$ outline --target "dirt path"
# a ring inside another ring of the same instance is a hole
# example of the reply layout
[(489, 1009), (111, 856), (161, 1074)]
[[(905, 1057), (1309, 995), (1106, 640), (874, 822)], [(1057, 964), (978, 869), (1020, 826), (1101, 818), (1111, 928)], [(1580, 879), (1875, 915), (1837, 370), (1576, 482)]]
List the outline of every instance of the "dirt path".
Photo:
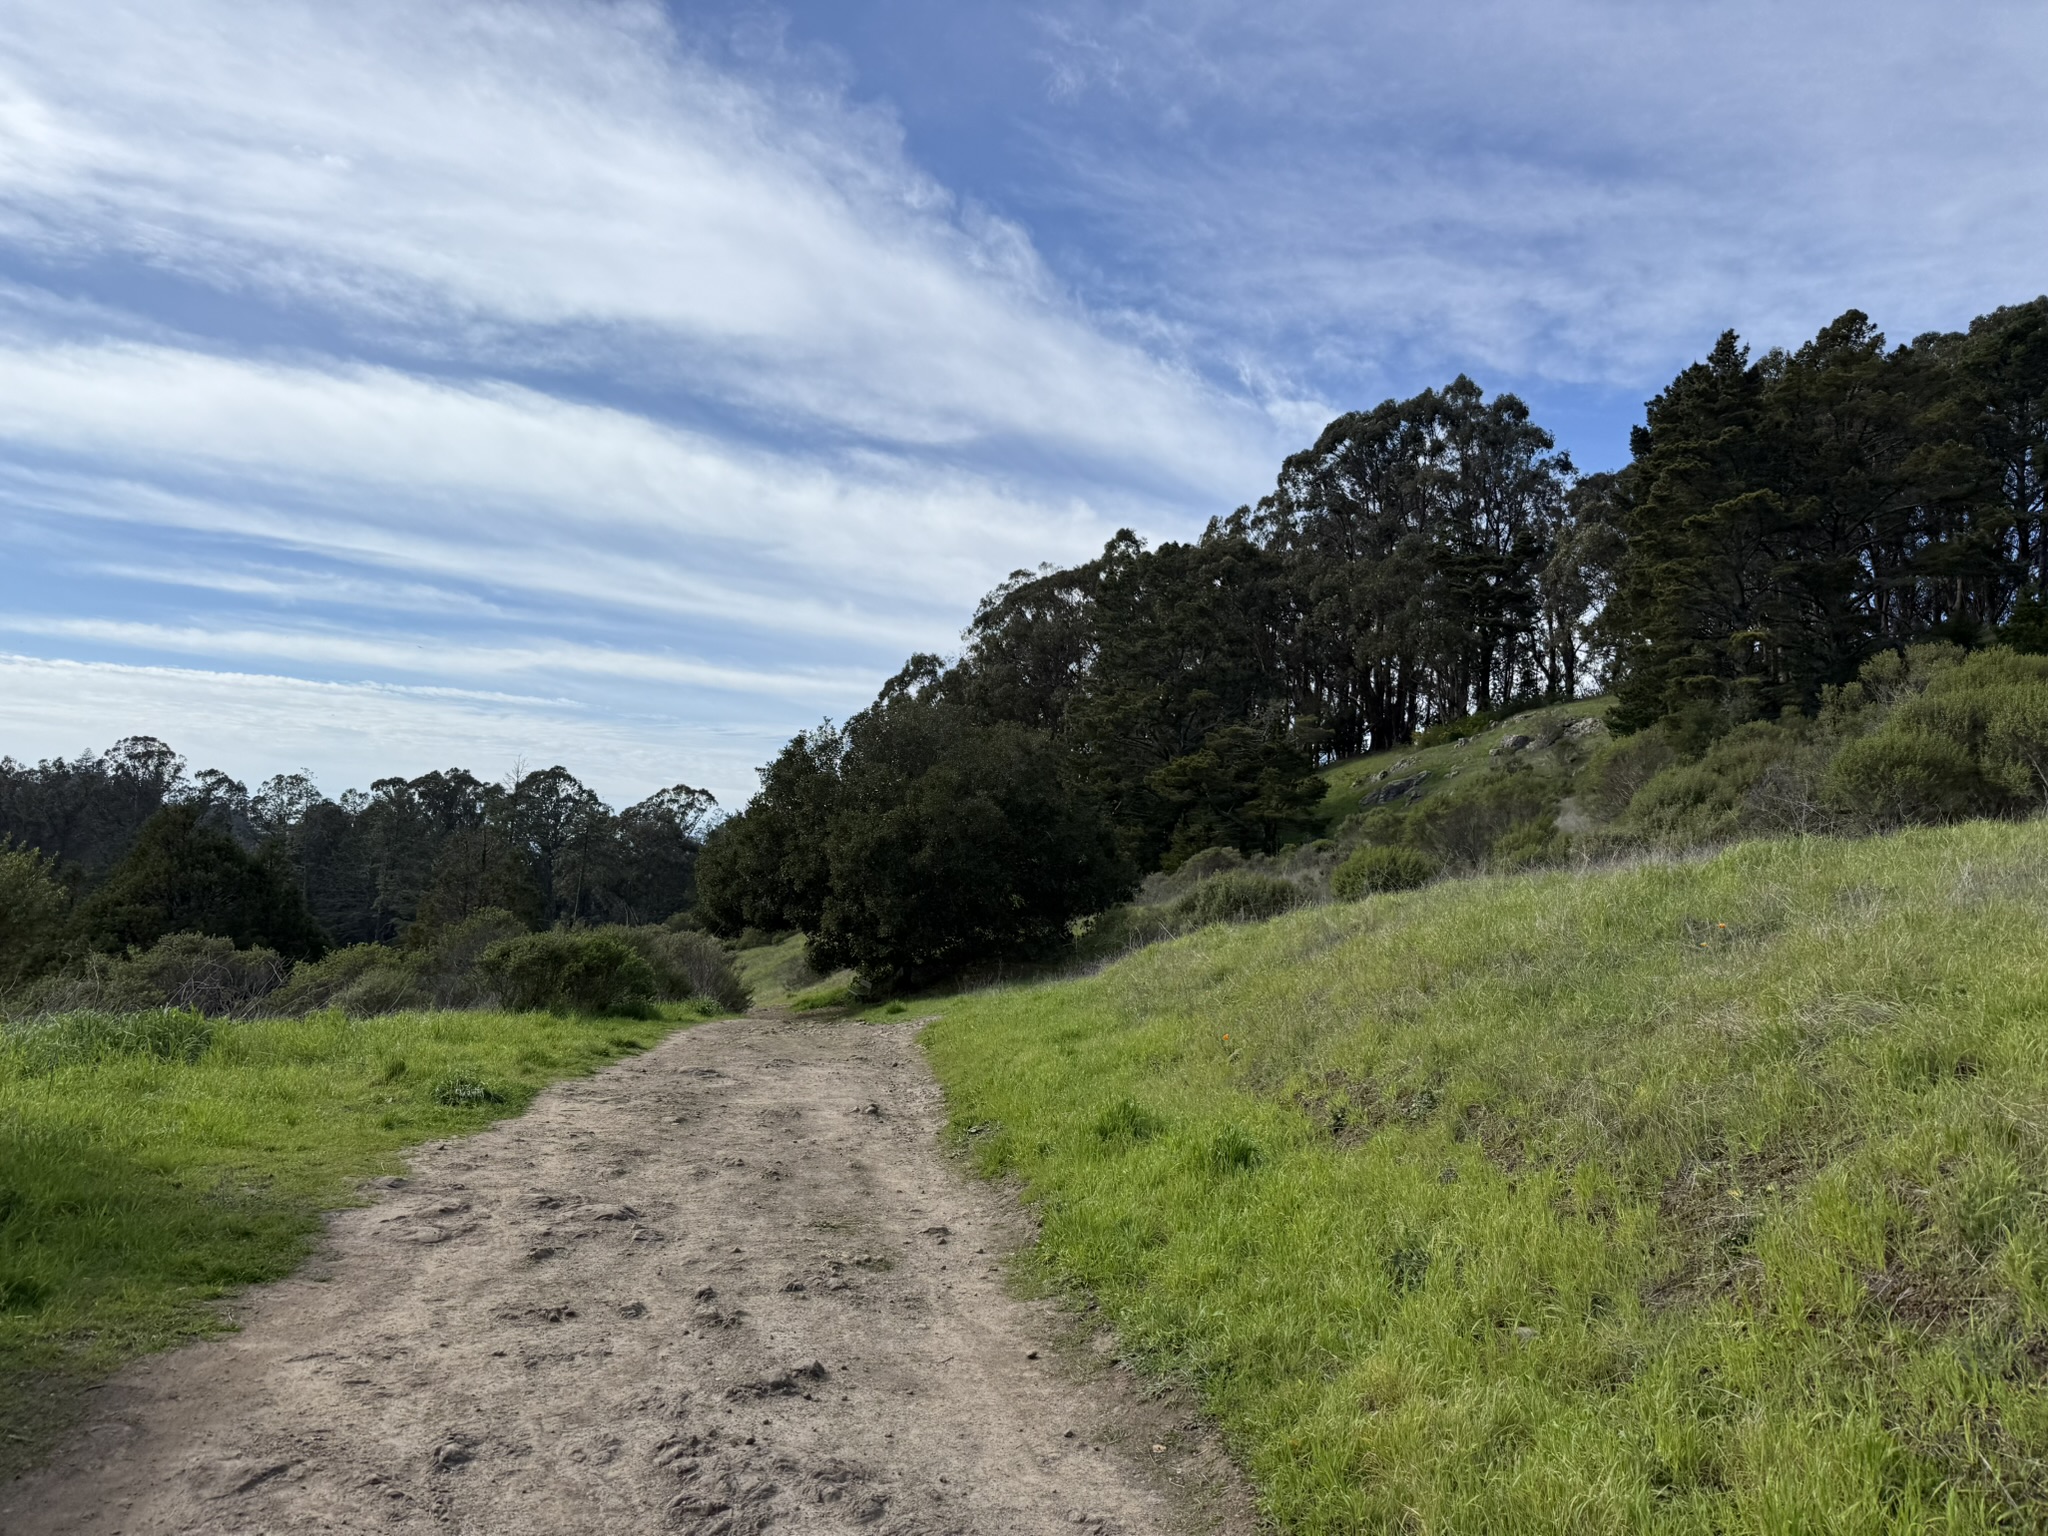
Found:
[(525, 1117), (424, 1151), (379, 1204), (337, 1216), (327, 1246), (299, 1277), (250, 1298), (240, 1333), (146, 1361), (102, 1391), (87, 1428), (48, 1469), (0, 1490), (0, 1532), (432, 1531), (496, 1536), (571, 1533), (889, 1532), (921, 1536), (1241, 1528), (1243, 1500), (1196, 1426), (1135, 1391), (1122, 1371), (1082, 1368), (1054, 1309), (1008, 1296), (996, 1264), (1025, 1234), (1001, 1193), (962, 1177), (938, 1150), (939, 1097), (907, 1027), (754, 1018), (700, 1026), (594, 1078), (552, 1088)]

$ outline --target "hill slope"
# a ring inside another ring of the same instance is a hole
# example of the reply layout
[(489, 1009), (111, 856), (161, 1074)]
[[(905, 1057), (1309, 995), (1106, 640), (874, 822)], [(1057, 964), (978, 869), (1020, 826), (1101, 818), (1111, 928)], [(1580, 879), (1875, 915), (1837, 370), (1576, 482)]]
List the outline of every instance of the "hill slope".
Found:
[(1043, 1214), (1042, 1262), (1055, 1279), (1090, 1291), (1147, 1363), (1196, 1378), (1290, 1530), (1889, 1530), (2034, 1528), (2048, 1509), (2048, 1024), (2048, 825), (1983, 823), (1874, 841), (1751, 843), (1706, 862), (1463, 882), (1196, 935), (1137, 954), (1094, 978), (958, 999), (926, 1037), (963, 1134), (987, 1171), (1018, 1174)]

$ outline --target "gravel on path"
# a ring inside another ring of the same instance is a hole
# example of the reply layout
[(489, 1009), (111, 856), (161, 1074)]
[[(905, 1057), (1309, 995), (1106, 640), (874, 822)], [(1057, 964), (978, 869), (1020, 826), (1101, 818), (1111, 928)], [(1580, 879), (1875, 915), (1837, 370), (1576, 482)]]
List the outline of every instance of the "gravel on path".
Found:
[(467, 1139), (424, 1147), (372, 1205), (335, 1215), (323, 1250), (293, 1279), (246, 1298), (239, 1332), (142, 1362), (100, 1391), (86, 1426), (47, 1467), (0, 1489), (0, 1530), (7, 1533), (424, 1532), (511, 1536), (646, 1532), (744, 1536), (763, 1531), (969, 1536), (1248, 1530), (1250, 1502), (1211, 1438), (1183, 1404), (1148, 1394), (1107, 1362), (1114, 1340), (1076, 1349), (1072, 1318), (1007, 1290), (1000, 1262), (1029, 1236), (1012, 1200), (954, 1166), (937, 1139), (943, 1105), (908, 1025), (754, 1017), (698, 1026), (594, 1077), (550, 1088), (526, 1114)]

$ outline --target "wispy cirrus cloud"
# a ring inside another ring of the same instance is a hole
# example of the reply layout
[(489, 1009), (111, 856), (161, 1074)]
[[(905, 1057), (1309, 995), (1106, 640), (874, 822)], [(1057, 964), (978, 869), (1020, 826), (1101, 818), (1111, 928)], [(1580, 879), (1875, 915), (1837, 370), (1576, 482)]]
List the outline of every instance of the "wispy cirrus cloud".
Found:
[[(716, 66), (655, 5), (574, 0), (236, 7), (222, 0), (169, 0), (158, 6), (31, 7), (0, 31), (0, 514), (25, 557), (3, 581), (12, 629), (85, 664), (190, 693), (208, 663), (228, 677), (257, 660), (324, 686), (368, 686), (385, 717), (436, 707), (408, 689), (424, 674), (484, 697), (507, 678), (579, 701), (609, 719), (672, 720), (669, 741), (786, 733), (821, 708), (854, 708), (909, 649), (947, 646), (978, 593), (1015, 566), (1086, 554), (1120, 523), (1179, 529), (1257, 486), (1273, 425), (1257, 407), (1076, 302), (1017, 227), (959, 202), (910, 161), (891, 118), (803, 75)], [(0, 726), (48, 719), (17, 697), (0, 703)], [(300, 699), (275, 681), (245, 698)]]
[(969, 215), (904, 158), (889, 120), (811, 91), (776, 91), (721, 75), (683, 48), (657, 6), (545, 0), (498, 4), (225, 7), (220, 0), (166, 0), (108, 25), (98, 6), (44, 8), (0, 45), (9, 108), (0, 171), (14, 241), (59, 261), (114, 253), (221, 291), (311, 307), (399, 352), (598, 370), (866, 439), (926, 446), (1032, 445), (1182, 485), (1205, 482), (1247, 445), (1242, 409), (1186, 372), (1106, 336), (1052, 282), (1021, 230)]
[(1507, 382), (1558, 381), (1634, 389), (1659, 383), (1731, 325), (1770, 343), (1795, 343), (1853, 303), (1900, 332), (1960, 325), (1980, 310), (2041, 292), (2048, 205), (2047, 12), (2026, 0), (1709, 1), (1649, 6), (1618, 0), (1483, 0), (1449, 9), (1347, 4), (1049, 0), (1039, 8), (1041, 61), (1052, 100), (1033, 142), (1050, 165), (1047, 197), (1123, 258), (1102, 287), (1194, 328), (1208, 348), (1276, 360), (1319, 388), (1413, 387), (1464, 366)]
[[(863, 621), (857, 604), (955, 609), (999, 563), (1029, 561), (1048, 547), (1081, 548), (1104, 532), (1102, 516), (1080, 500), (872, 449), (830, 464), (497, 380), (449, 382), (380, 366), (287, 364), (125, 342), (0, 345), (0, 438), (23, 464), (42, 462), (79, 475), (164, 487), (164, 496), (105, 497), (129, 518), (179, 521), (382, 559), (396, 570), (463, 572), (502, 584), (780, 627), (817, 623), (841, 633)], [(838, 598), (829, 606), (790, 599), (810, 575)]]

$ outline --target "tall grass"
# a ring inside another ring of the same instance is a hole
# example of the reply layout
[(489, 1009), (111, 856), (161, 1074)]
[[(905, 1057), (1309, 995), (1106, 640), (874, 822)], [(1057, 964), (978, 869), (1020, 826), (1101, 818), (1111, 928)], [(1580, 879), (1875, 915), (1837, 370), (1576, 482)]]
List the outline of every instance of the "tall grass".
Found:
[(962, 1135), (986, 1171), (1019, 1176), (1043, 1218), (1039, 1261), (1052, 1279), (1097, 1297), (1137, 1357), (1196, 1382), (1231, 1433), (1279, 1524), (1296, 1532), (1974, 1531), (2048, 1526), (2048, 824), (1978, 824), (1871, 841), (1751, 843), (1704, 862), (1466, 881), (1197, 934), (1140, 953), (1090, 979), (955, 999), (925, 1037)]
[(223, 1326), (210, 1302), (240, 1286), (284, 1276), (305, 1256), (323, 1211), (350, 1202), (361, 1179), (399, 1171), (404, 1146), (472, 1131), (523, 1108), (550, 1079), (585, 1073), (668, 1032), (685, 1014), (658, 1021), (450, 1012), (349, 1019), (336, 1012), (304, 1018), (224, 1022), (171, 1010), (133, 1015), (73, 1015), (0, 1027), (0, 1473), (30, 1457), (78, 1401), (78, 1388), (128, 1358)]

